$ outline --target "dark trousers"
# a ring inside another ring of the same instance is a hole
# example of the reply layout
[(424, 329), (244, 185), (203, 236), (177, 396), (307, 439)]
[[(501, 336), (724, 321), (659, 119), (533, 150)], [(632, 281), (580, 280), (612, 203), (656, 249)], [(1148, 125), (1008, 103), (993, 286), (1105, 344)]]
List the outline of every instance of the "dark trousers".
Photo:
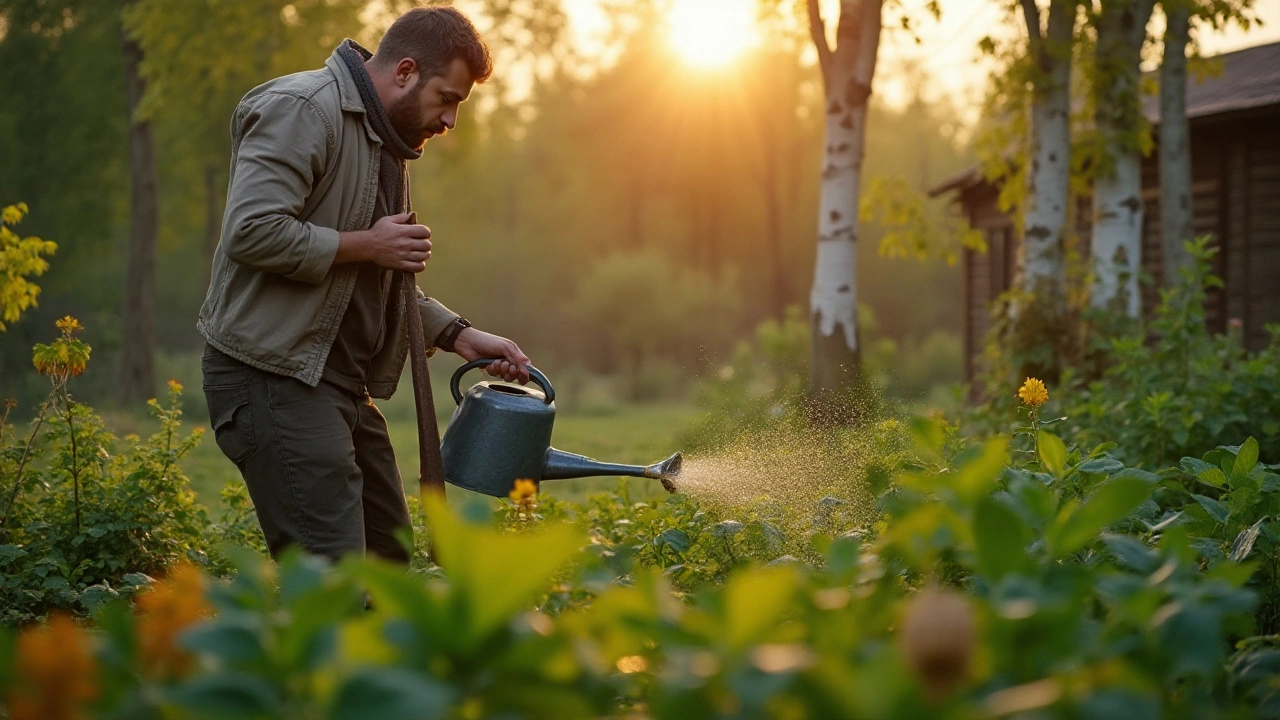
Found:
[(210, 347), (202, 358), (203, 384), (216, 441), (223, 453), (237, 465), (245, 481), (272, 557), (294, 543), (311, 553), (335, 559), (347, 553), (369, 553), (407, 564), (410, 554), (397, 536), (411, 537), (411, 521), (385, 418), (366, 394), (362, 397), (324, 382), (313, 388), (298, 380), (255, 369)]

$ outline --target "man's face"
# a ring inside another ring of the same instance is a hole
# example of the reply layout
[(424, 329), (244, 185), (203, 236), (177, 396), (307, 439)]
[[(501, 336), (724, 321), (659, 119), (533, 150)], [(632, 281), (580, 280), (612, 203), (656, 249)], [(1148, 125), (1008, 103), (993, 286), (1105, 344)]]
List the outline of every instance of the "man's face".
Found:
[(456, 125), (459, 105), (469, 97), (474, 83), (465, 62), (456, 57), (444, 74), (432, 76), (421, 82), (421, 73), (416, 69), (401, 78), (404, 82), (404, 92), (388, 106), (387, 111), (393, 127), (407, 144), (419, 151), (430, 137), (443, 134)]

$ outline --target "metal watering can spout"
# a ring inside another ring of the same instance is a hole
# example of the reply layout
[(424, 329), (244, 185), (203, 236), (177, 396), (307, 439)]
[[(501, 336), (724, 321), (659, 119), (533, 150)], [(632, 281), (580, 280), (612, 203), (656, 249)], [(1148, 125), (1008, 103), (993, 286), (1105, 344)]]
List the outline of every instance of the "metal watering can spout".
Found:
[(664, 460), (647, 466), (606, 463), (595, 460), (582, 455), (573, 454), (552, 448), (548, 448), (543, 467), (541, 480), (563, 479), (596, 476), (626, 476), (658, 479), (669, 492), (675, 492), (673, 480), (680, 472), (683, 460), (681, 453), (677, 452)]
[(460, 378), (469, 370), (490, 365), (493, 359), (471, 361), (458, 368), (451, 378), (450, 389), (458, 406), (443, 437), (441, 451), (446, 480), (454, 485), (497, 497), (505, 497), (512, 489), (516, 479), (548, 480), (600, 476), (633, 476), (660, 480), (668, 492), (675, 492), (673, 480), (681, 471), (682, 457), (678, 452), (664, 460), (647, 466), (606, 463), (549, 447), (555, 412), (555, 392), (545, 375), (532, 366), (528, 367), (531, 379), (542, 391), (491, 381), (477, 383), (463, 395), (459, 388)]

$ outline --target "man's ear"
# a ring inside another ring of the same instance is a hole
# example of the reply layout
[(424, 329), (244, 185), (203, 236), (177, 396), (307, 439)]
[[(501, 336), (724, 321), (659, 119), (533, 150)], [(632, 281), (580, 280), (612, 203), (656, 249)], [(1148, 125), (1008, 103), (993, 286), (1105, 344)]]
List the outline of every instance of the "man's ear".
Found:
[(418, 68), (414, 59), (409, 57), (404, 57), (396, 64), (394, 76), (397, 85), (404, 87), (416, 84), (417, 78)]

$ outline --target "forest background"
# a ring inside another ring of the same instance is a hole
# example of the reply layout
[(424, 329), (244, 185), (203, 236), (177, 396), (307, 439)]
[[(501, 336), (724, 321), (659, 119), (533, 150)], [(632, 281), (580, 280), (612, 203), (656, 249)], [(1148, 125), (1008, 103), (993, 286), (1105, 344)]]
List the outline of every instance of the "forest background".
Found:
[[(606, 408), (634, 401), (684, 401), (700, 377), (725, 371), (735, 345), (760, 322), (807, 306), (813, 268), (823, 130), (821, 81), (801, 2), (761, 2), (746, 47), (728, 63), (706, 67), (681, 54), (665, 3), (477, 1), (459, 3), (474, 14), (496, 52), (497, 72), (466, 107), (457, 130), (434, 142), (412, 169), (415, 208), (434, 232), (436, 251), (419, 284), (481, 327), (516, 339), (542, 369), (571, 388), (560, 397)], [(100, 406), (151, 398), (166, 378), (196, 384), (201, 340), (195, 329), (225, 198), (231, 110), (246, 90), (279, 74), (318, 67), (344, 36), (371, 46), (404, 2), (245, 0), (2, 0), (0, 9), (0, 200), (30, 205), (20, 230), (59, 244), (36, 309), (5, 333), (0, 355), (4, 394), (19, 398), (19, 417), (44, 393), (43, 379), (29, 370), (29, 350), (63, 314), (80, 316), (96, 358), (76, 388), (79, 397)], [(888, 15), (868, 126), (864, 203), (878, 185), (923, 190), (975, 160), (972, 141), (984, 124), (979, 109), (989, 71), (976, 46), (982, 35), (1019, 32), (996, 3), (953, 2), (934, 20), (920, 3), (899, 3)], [(956, 264), (884, 251), (882, 228), (864, 221), (858, 249), (857, 280), (864, 362), (882, 388), (895, 398), (938, 403), (961, 377), (961, 272)], [(155, 288), (140, 290), (154, 306), (154, 329), (129, 323), (125, 290), (140, 291), (130, 269), (130, 202), (158, 203)], [(131, 106), (154, 136), (155, 192), (142, 199), (129, 188)], [(1259, 2), (1254, 9), (1264, 25), (1249, 32), (1204, 33), (1199, 48), (1205, 55), (1263, 41), (1279, 29), (1280, 2)], [(121, 378), (122, 350), (154, 347), (155, 368), (141, 385)], [(953, 211), (940, 199), (925, 209), (940, 218)], [(129, 86), (130, 63), (139, 63), (142, 86)], [(192, 417), (203, 417), (199, 393), (191, 393)]]

